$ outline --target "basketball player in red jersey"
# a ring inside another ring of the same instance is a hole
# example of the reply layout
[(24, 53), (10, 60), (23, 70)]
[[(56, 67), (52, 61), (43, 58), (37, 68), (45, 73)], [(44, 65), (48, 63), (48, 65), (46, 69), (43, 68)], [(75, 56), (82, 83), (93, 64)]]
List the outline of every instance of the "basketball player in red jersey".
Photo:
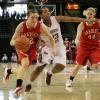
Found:
[[(12, 45), (10, 46), (15, 46), (15, 42), (18, 37), (22, 35), (26, 36), (30, 41), (31, 46), (30, 47), (29, 51), (24, 53), (25, 52), (19, 51), (21, 50), (16, 50), (18, 56), (18, 60), (20, 63), (20, 67), (16, 68), (10, 68), (12, 69), (5, 68), (5, 71), (3, 79), (4, 82), (8, 79), (10, 74), (15, 73), (17, 74), (16, 88), (14, 93), (14, 97), (19, 97), (19, 94), (23, 88), (22, 85), (23, 81), (23, 77), (25, 73), (29, 67), (29, 66), (31, 63), (36, 57), (37, 43), (38, 43), (40, 34), (43, 33), (50, 39), (54, 55), (56, 52), (55, 47), (55, 43), (54, 39), (51, 34), (43, 23), (40, 23), (38, 20), (39, 15), (38, 15), (37, 11), (34, 6), (29, 4), (29, 7), (27, 15), (28, 16), (26, 21), (21, 22), (17, 27), (13, 36), (10, 43)], [(45, 66), (45, 64), (42, 65)]]
[[(53, 37), (54, 37), (57, 49), (58, 55), (53, 57), (53, 67), (47, 71), (46, 76), (46, 84), (49, 85), (50, 85), (51, 81), (51, 79), (52, 75), (62, 71), (65, 67), (66, 65), (66, 52), (65, 47), (63, 43), (62, 34), (61, 36), (60, 22), (77, 22), (86, 21), (87, 19), (76, 17), (70, 17), (59, 15), (61, 16), (51, 16), (51, 13), (48, 8), (44, 7), (40, 9), (40, 15), (42, 19), (42, 20), (44, 23), (48, 28)], [(30, 92), (31, 88), (31, 82), (34, 82), (38, 76), (39, 76), (42, 71), (44, 67), (42, 66), (40, 67), (36, 67), (31, 74), (30, 78), (30, 82), (26, 87), (26, 91), (29, 92)], [(48, 50), (48, 54), (50, 54), (49, 52)], [(42, 59), (44, 59), (43, 56)], [(46, 43), (48, 43), (47, 41)], [(47, 57), (46, 59), (48, 59)]]
[(71, 87), (73, 84), (72, 85), (73, 81), (73, 80), (79, 69), (83, 64), (83, 67), (86, 63), (88, 59), (89, 60), (92, 66), (91, 68), (94, 68), (92, 69), (96, 68), (100, 61), (100, 57), (99, 42), (99, 36), (100, 20), (98, 19), (96, 19), (94, 18), (96, 14), (96, 9), (91, 7), (89, 8), (83, 12), (83, 15), (85, 15), (87, 19), (94, 19), (95, 21), (91, 23), (87, 22), (81, 22), (78, 27), (77, 31), (77, 35), (75, 41), (77, 47), (77, 51), (76, 62), (77, 64), (73, 67), (71, 75), (69, 80), (67, 81), (66, 86), (67, 87)]

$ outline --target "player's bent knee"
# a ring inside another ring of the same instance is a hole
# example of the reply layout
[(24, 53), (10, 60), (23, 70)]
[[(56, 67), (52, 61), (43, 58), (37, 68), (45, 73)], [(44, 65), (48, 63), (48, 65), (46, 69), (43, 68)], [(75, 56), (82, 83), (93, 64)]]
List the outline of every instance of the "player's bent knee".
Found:
[(22, 66), (27, 69), (29, 66), (29, 62), (26, 61)]

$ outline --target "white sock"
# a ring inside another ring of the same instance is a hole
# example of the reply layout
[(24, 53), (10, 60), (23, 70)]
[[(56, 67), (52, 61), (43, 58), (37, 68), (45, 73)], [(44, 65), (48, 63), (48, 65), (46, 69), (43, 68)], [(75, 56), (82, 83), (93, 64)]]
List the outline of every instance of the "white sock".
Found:
[(46, 71), (51, 74), (53, 74), (51, 70)]

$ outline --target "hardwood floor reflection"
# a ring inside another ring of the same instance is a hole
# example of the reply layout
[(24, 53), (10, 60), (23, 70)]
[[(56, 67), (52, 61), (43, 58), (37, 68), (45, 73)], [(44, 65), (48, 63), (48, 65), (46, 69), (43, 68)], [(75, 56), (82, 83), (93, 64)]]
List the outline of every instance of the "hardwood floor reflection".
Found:
[[(20, 98), (17, 98), (17, 99), (13, 97), (13, 93), (15, 85), (15, 81), (16, 79), (15, 75), (12, 75), (6, 85), (5, 86), (2, 82), (3, 70), (3, 66), (5, 66), (5, 65), (1, 63), (0, 68), (0, 74), (1, 72), (0, 79), (0, 100), (100, 100), (100, 72), (99, 70), (95, 72), (90, 72), (88, 73), (83, 69), (80, 70), (76, 78), (75, 79), (73, 88), (66, 88), (65, 85), (66, 81), (69, 77), (72, 67), (66, 67), (65, 70), (60, 73), (53, 75), (52, 80), (52, 82), (50, 86), (47, 86), (45, 82), (45, 74), (44, 70), (32, 85), (32, 92), (29, 94), (21, 94)], [(29, 70), (25, 76), (24, 80), (24, 84), (27, 84), (30, 74), (34, 67), (34, 65), (31, 65), (30, 69), (29, 67)], [(10, 67), (17, 67), (17, 65), (13, 63), (8, 63), (7, 66)]]

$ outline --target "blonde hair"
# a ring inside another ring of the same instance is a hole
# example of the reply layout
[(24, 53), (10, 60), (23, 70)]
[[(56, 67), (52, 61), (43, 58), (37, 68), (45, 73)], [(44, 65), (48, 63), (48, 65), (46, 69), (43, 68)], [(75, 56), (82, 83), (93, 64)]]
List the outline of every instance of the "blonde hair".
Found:
[(86, 16), (88, 11), (92, 11), (95, 16), (97, 9), (97, 8), (90, 7), (88, 8), (87, 9), (83, 11), (83, 15)]

